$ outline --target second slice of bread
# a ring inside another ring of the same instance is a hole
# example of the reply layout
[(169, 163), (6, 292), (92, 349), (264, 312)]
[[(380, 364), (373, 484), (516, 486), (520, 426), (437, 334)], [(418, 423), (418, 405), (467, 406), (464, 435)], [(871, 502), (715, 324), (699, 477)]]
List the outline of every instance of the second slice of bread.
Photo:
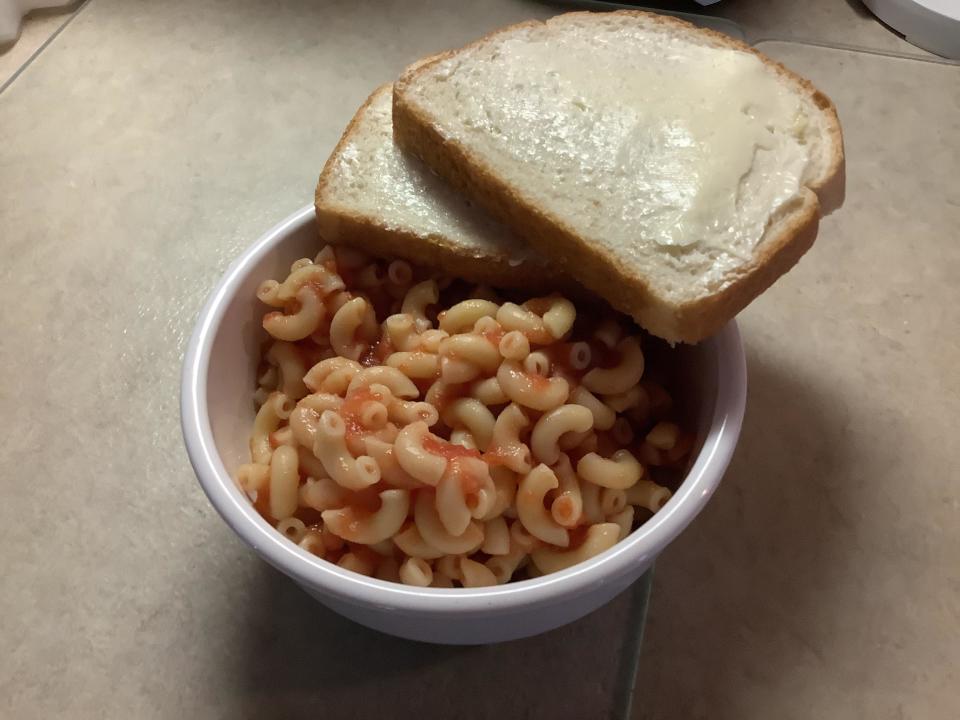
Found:
[(838, 120), (831, 101), (806, 81), (738, 41), (676, 19), (635, 11), (608, 13), (573, 13), (503, 29), (466, 47), (408, 69), (395, 86), (393, 119), (396, 141), (526, 239), (545, 256), (656, 335), (671, 341), (695, 342), (712, 334), (791, 267), (814, 242), (820, 215), (843, 201), (843, 148)]
[(552, 283), (560, 282), (560, 276), (526, 244), (454, 192), (418, 160), (404, 155), (394, 144), (391, 117), (392, 85), (385, 85), (375, 90), (355, 115), (323, 169), (314, 198), (320, 235), (327, 242), (350, 245), (382, 257), (398, 257), (444, 270), (448, 274), (471, 281), (505, 287), (549, 288)]

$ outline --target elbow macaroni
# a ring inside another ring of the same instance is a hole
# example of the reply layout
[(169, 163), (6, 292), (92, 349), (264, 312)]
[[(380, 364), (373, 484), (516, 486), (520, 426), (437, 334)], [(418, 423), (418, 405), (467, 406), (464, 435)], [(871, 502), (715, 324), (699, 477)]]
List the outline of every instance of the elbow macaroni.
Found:
[(570, 402), (586, 407), (591, 413), (593, 417), (593, 425), (594, 429), (601, 431), (611, 430), (617, 419), (616, 412), (585, 388), (579, 385), (570, 395)]
[(415, 285), (408, 290), (403, 299), (400, 313), (410, 316), (414, 322), (414, 327), (421, 331), (429, 328), (431, 324), (426, 315), (426, 308), (431, 305), (437, 303), (439, 296), (439, 290), (436, 281), (431, 279)]
[(416, 379), (425, 379), (436, 378), (440, 371), (440, 359), (437, 354), (419, 351), (401, 351), (392, 353), (387, 359), (388, 366), (395, 368), (409, 378)]
[(298, 459), (296, 449), (288, 446), (282, 446), (276, 450), (271, 459), (270, 471), (269, 496), (270, 514), (279, 521), (293, 516), (298, 506), (298, 490), (299, 486)]
[(551, 301), (548, 308), (542, 317), (544, 325), (555, 339), (560, 339), (572, 330), (576, 317), (576, 309), (572, 302), (565, 298), (556, 295)]
[(530, 448), (520, 440), (520, 432), (529, 425), (529, 420), (519, 405), (511, 404), (499, 414), (495, 422), (487, 456), (517, 473), (527, 473), (533, 468)]
[(609, 549), (672, 496), (658, 475), (680, 466), (695, 442), (672, 418), (670, 395), (644, 378), (645, 362), (638, 337), (612, 318), (591, 329), (568, 299), (555, 295), (512, 303), (479, 286), (468, 297), (457, 283), (430, 277), (405, 261), (379, 262), (351, 249), (327, 247), (314, 258), (295, 261), (287, 278), (263, 281), (255, 293), (268, 308), (262, 323), (271, 340), (257, 374), (255, 418), (250, 439), (251, 462), (238, 469), (237, 485), (282, 535), (320, 559), (364, 575), (420, 587), (483, 587), (560, 570)]
[(614, 368), (595, 368), (589, 371), (583, 378), (583, 385), (592, 392), (606, 395), (622, 393), (628, 391), (639, 383), (645, 368), (644, 356), (638, 340), (634, 337), (627, 337), (618, 344), (616, 349), (620, 354), (620, 362)]
[(331, 532), (349, 542), (371, 545), (390, 539), (398, 532), (406, 519), (410, 503), (409, 490), (391, 489), (380, 492), (381, 507), (373, 513), (360, 513), (350, 505), (337, 509), (323, 511), (321, 515), (325, 525)]
[(414, 514), (414, 520), (418, 530), (427, 544), (449, 555), (454, 555), (471, 553), (477, 550), (483, 541), (483, 530), (481, 525), (474, 521), (468, 522), (463, 532), (458, 535), (454, 535), (448, 532), (444, 526), (437, 509), (436, 496), (432, 489), (423, 489), (418, 494)]
[(545, 509), (544, 500), (548, 492), (557, 488), (559, 484), (556, 475), (545, 465), (541, 464), (528, 473), (520, 482), (516, 498), (517, 514), (524, 527), (530, 534), (546, 543), (565, 548), (569, 543), (568, 531), (558, 524)]
[(463, 556), (460, 560), (460, 575), (463, 587), (479, 587), (492, 586), (497, 584), (497, 579), (494, 573), (484, 565)]
[(585, 480), (593, 484), (608, 488), (625, 490), (637, 483), (644, 472), (642, 465), (626, 450), (619, 450), (608, 459), (602, 457), (594, 452), (589, 453), (580, 459), (577, 465), (577, 473)]
[(552, 465), (559, 459), (561, 451), (559, 442), (562, 436), (568, 433), (584, 433), (593, 428), (594, 416), (588, 408), (575, 404), (571, 404), (558, 407), (544, 414), (537, 422), (532, 431), (530, 445), (534, 456), (542, 462)]
[(302, 357), (295, 345), (282, 341), (277, 341), (271, 347), (266, 356), (270, 363), (277, 368), (278, 376), (277, 382), (280, 391), (294, 400), (298, 400), (308, 394), (304, 381), (304, 377), (306, 373), (306, 367)]
[(252, 458), (255, 463), (268, 464), (273, 451), (269, 439), (270, 434), (277, 430), (281, 422), (289, 418), (294, 408), (293, 404), (287, 396), (279, 392), (273, 392), (267, 399), (257, 413), (254, 423), (250, 444)]
[(490, 476), (489, 466), (479, 458), (466, 456), (451, 461), (448, 465), (447, 471), (438, 484), (436, 492), (436, 509), (445, 528), (453, 535), (458, 536), (462, 534), (472, 519), (482, 519), (495, 504), (496, 496), (496, 488)]
[(419, 421), (408, 425), (399, 432), (394, 445), (396, 458), (401, 467), (414, 478), (427, 485), (436, 486), (445, 473), (448, 461), (445, 457), (429, 451), (424, 447), (426, 441), (432, 436), (425, 422)]
[(292, 341), (302, 340), (313, 333), (319, 327), (325, 316), (326, 310), (318, 293), (312, 286), (304, 286), (297, 293), (295, 299), (298, 307), (295, 312), (288, 314), (276, 311), (265, 315), (262, 323), (264, 330), (277, 340)]
[(538, 548), (532, 551), (531, 558), (536, 567), (544, 574), (558, 572), (589, 559), (610, 548), (618, 541), (620, 533), (620, 526), (611, 522), (592, 525), (588, 530), (584, 541), (578, 548), (567, 550), (545, 547)]
[(366, 367), (355, 374), (347, 388), (347, 394), (369, 387), (373, 384), (384, 385), (394, 397), (407, 399), (416, 398), (419, 394), (419, 390), (412, 380), (396, 368), (387, 366)]
[(484, 452), (488, 449), (492, 439), (496, 421), (495, 417), (488, 407), (478, 400), (471, 398), (462, 398), (451, 403), (444, 413), (443, 418), (444, 423), (453, 429), (466, 429), (470, 434), (477, 448)]
[(336, 483), (349, 490), (359, 490), (377, 483), (380, 479), (380, 468), (376, 461), (370, 456), (353, 457), (348, 450), (346, 440), (346, 425), (343, 418), (333, 410), (325, 410), (321, 416), (314, 443), (314, 455), (318, 458), (329, 475)]
[(496, 303), (489, 300), (476, 298), (462, 301), (453, 306), (438, 317), (440, 329), (450, 334), (462, 333), (471, 329), (481, 317), (495, 317), (499, 307)]
[(561, 454), (553, 469), (558, 481), (558, 492), (550, 507), (551, 516), (561, 526), (567, 528), (573, 528), (578, 525), (583, 515), (583, 499), (578, 478), (567, 455)]
[(330, 343), (333, 349), (339, 356), (356, 361), (367, 347), (366, 343), (357, 339), (358, 331), (362, 328), (364, 316), (367, 310), (367, 301), (361, 297), (357, 297), (348, 301), (337, 310), (331, 321), (329, 333)]
[(506, 396), (514, 403), (539, 411), (548, 411), (561, 405), (567, 400), (569, 393), (569, 384), (566, 379), (556, 376), (548, 378), (538, 374), (528, 373), (518, 361), (506, 360), (498, 368), (496, 378)]
[(345, 393), (354, 377), (362, 368), (359, 363), (351, 359), (337, 356), (320, 361), (308, 370), (303, 379), (306, 386), (315, 393), (320, 392), (330, 393), (336, 395), (341, 395)]

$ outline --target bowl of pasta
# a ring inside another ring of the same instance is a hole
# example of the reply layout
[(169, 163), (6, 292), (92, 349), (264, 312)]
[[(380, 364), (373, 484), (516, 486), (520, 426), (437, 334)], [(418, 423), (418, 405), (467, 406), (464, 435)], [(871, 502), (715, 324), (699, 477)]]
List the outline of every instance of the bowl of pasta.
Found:
[(553, 294), (535, 296), (475, 286), (396, 259), (368, 257), (355, 249), (320, 245), (311, 206), (276, 225), (231, 265), (202, 310), (185, 356), (180, 410), (186, 447), (201, 486), (226, 523), (261, 556), (334, 611), (382, 632), (422, 641), (459, 644), (491, 643), (536, 634), (575, 620), (606, 603), (642, 575), (660, 553), (699, 513), (719, 483), (738, 440), (746, 396), (746, 362), (735, 322), (699, 345), (669, 348), (605, 307)]

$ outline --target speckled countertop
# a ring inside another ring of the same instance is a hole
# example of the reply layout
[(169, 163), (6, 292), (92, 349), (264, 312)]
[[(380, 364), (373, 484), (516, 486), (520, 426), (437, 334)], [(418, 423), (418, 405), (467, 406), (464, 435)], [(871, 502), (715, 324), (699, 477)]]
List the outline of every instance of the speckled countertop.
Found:
[[(0, 299), (2, 303), (0, 501), (0, 718), (401, 717), (593, 718), (623, 715), (642, 588), (570, 627), (527, 641), (486, 648), (437, 648), (386, 638), (331, 615), (249, 553), (212, 511), (193, 479), (179, 436), (177, 399), (180, 360), (196, 311), (229, 260), (273, 223), (310, 200), (317, 172), (347, 120), (372, 87), (393, 77), (407, 62), (514, 20), (550, 15), (562, 6), (509, 0), (485, 3), (209, 1), (150, 3), (92, 0), (0, 96)], [(960, 289), (960, 67), (886, 56), (891, 51), (926, 57), (871, 19), (854, 0), (728, 0), (710, 10), (731, 18), (766, 52), (807, 74), (837, 102), (846, 132), (849, 188), (845, 208), (823, 222), (819, 241), (800, 265), (740, 316), (749, 358), (750, 394), (743, 438), (728, 476), (706, 511), (658, 562), (633, 711), (635, 718), (953, 718), (960, 714), (960, 442)], [(873, 48), (874, 55), (782, 40)]]

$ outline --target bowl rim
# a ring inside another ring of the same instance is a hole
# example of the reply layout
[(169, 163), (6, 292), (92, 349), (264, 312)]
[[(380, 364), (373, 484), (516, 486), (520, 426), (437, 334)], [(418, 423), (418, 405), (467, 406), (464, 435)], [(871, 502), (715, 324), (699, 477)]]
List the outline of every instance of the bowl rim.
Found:
[(216, 449), (208, 411), (207, 386), (212, 349), (225, 314), (253, 267), (287, 237), (315, 219), (313, 205), (307, 205), (272, 227), (231, 263), (203, 305), (185, 353), (181, 379), (181, 425), (188, 457), (208, 499), (230, 527), (266, 561), (301, 584), (344, 602), (388, 609), (435, 614), (466, 614), (517, 609), (534, 604), (552, 604), (581, 594), (646, 565), (698, 515), (718, 485), (734, 452), (743, 420), (746, 398), (746, 362), (740, 334), (735, 319), (706, 342), (715, 344), (717, 393), (706, 439), (694, 463), (677, 492), (661, 510), (623, 540), (601, 554), (558, 573), (487, 588), (419, 588), (371, 578), (346, 570), (313, 555), (287, 540), (261, 517), (228, 473)]

